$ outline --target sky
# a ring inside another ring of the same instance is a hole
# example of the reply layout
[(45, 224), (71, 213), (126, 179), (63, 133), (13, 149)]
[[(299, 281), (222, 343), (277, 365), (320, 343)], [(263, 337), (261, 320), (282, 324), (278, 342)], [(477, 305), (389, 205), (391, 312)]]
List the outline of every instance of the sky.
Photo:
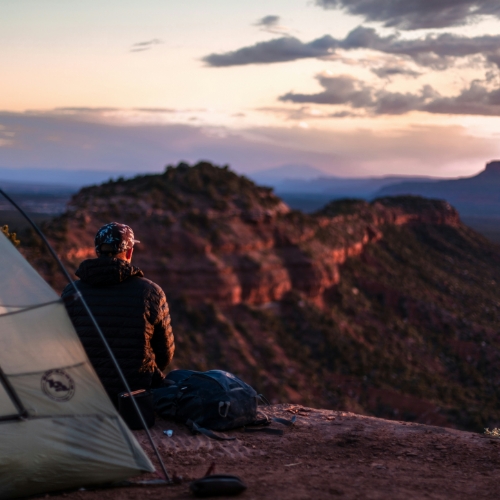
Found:
[(500, 157), (500, 3), (496, 0), (274, 0), (243, 2), (224, 0), (142, 0), (87, 0), (79, 3), (60, 0), (1, 0), (0, 9), (0, 177), (21, 176), (34, 180), (54, 180), (60, 172), (87, 171), (124, 174), (161, 171), (167, 164), (208, 160), (246, 174), (285, 165), (307, 165), (330, 175), (353, 177), (397, 174), (451, 177), (472, 175), (483, 169), (486, 162)]

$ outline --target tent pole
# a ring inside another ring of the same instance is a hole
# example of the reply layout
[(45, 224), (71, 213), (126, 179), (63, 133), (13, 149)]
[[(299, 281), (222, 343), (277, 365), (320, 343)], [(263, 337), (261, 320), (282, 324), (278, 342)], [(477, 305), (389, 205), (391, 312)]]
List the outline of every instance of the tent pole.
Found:
[[(0, 188), (0, 193), (23, 215), (43, 241), (51, 254), (58, 264), (62, 272), (75, 291), (75, 296), (80, 300), (91, 320), (103, 343), (110, 356), (113, 363), (127, 392), (132, 392), (126, 379), (102, 331), (84, 298), (77, 288), (75, 283), (70, 276), (64, 265), (61, 261), (43, 233), (22, 208), (9, 196)], [(134, 397), (131, 398), (136, 412), (139, 417), (141, 422), (159, 462), (167, 483), (172, 484), (172, 480), (169, 475), (150, 432), (140, 409)]]
[(28, 413), (22, 402), (18, 396), (15, 390), (8, 379), (0, 366), (0, 382), (9, 396), (12, 402), (16, 408), (18, 412), (18, 418), (24, 418), (28, 417)]

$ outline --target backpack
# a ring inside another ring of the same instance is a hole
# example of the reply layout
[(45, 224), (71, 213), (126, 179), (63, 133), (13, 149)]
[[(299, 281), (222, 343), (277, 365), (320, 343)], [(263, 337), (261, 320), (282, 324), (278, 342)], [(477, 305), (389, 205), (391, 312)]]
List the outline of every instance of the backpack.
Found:
[[(187, 424), (193, 432), (200, 432), (215, 439), (234, 439), (219, 436), (210, 431), (223, 431), (250, 425), (268, 425), (272, 420), (263, 414), (263, 418), (258, 419), (258, 400), (265, 401), (253, 388), (231, 373), (220, 370), (212, 370), (205, 372), (186, 370), (174, 370), (167, 375), (166, 381), (172, 385), (153, 390), (153, 399), (156, 413), (165, 418), (172, 418), (179, 422)], [(275, 434), (283, 434), (275, 429), (266, 429)], [(279, 422), (284, 419), (271, 419)]]

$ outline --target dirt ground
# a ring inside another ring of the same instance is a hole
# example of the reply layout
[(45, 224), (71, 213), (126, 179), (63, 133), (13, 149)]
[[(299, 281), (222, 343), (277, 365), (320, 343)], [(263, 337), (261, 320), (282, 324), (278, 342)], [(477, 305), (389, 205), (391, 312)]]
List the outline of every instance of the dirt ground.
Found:
[[(169, 473), (182, 477), (182, 483), (171, 486), (139, 486), (66, 493), (50, 496), (51, 500), (67, 499), (74, 500), (132, 500), (139, 499), (166, 500), (194, 498), (189, 489), (189, 482), (204, 475), (211, 464), (215, 462), (216, 472), (238, 475), (249, 488), (239, 496), (242, 500), (281, 499), (422, 499), (500, 499), (500, 441), (477, 434), (418, 424), (390, 421), (342, 412), (312, 409), (296, 405), (276, 405), (269, 408), (268, 414), (286, 418), (297, 416), (295, 425), (289, 428), (275, 423), (271, 427), (284, 429), (284, 436), (234, 431), (225, 434), (237, 437), (235, 441), (215, 441), (201, 435), (192, 436), (185, 427), (161, 420), (151, 429)], [(137, 432), (136, 436), (156, 464), (144, 432)], [(133, 479), (137, 481), (162, 477), (156, 474)], [(173, 429), (173, 436), (169, 438), (162, 433), (167, 429)]]

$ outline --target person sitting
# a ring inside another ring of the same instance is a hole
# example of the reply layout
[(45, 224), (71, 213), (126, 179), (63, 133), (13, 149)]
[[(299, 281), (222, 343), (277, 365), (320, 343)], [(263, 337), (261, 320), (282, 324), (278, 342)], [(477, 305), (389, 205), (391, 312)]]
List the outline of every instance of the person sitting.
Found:
[[(148, 389), (162, 386), (164, 377), (163, 373), (172, 359), (175, 347), (168, 305), (164, 292), (157, 284), (145, 278), (141, 270), (131, 264), (135, 241), (132, 229), (124, 224), (113, 222), (100, 228), (95, 237), (95, 250), (98, 258), (83, 260), (75, 274), (79, 279), (74, 283), (95, 317), (115, 356), (126, 378), (131, 390)], [(88, 356), (96, 372), (113, 403), (118, 405), (118, 394), (126, 390), (105, 347), (80, 299), (73, 300), (75, 292), (73, 286), (69, 283), (62, 293), (69, 315)]]

